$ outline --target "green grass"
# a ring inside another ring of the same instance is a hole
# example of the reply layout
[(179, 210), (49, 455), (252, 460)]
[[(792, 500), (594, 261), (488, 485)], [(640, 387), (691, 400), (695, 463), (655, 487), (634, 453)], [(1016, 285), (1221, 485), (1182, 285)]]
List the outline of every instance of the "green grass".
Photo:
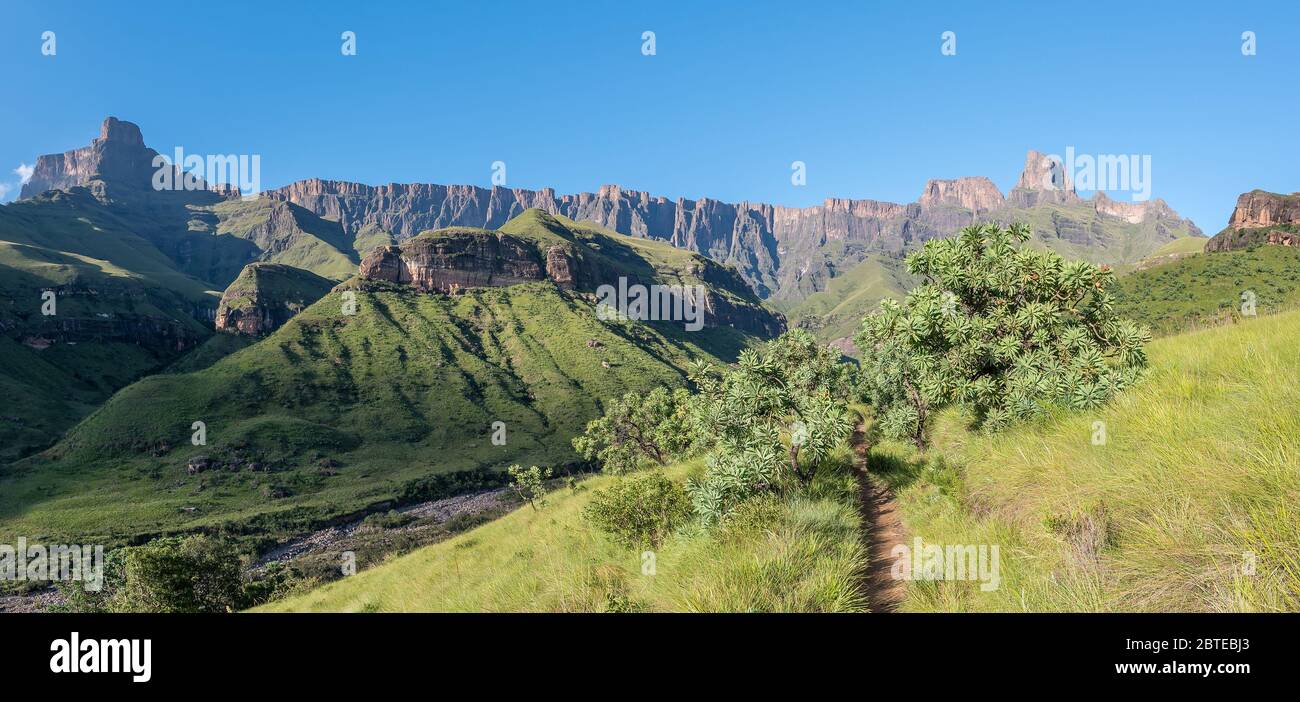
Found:
[(213, 230), (215, 237), (229, 236), (252, 242), (262, 253), (258, 260), (281, 264), (308, 271), (336, 281), (347, 279), (355, 273), (359, 258), (337, 222), (326, 220), (298, 206), (261, 197), (253, 200), (228, 200), (208, 208), (219, 220)]
[(1146, 256), (1145, 260), (1157, 259), (1169, 255), (1192, 253), (1202, 253), (1209, 238), (1194, 236), (1187, 236), (1173, 240), (1158, 248)]
[(1212, 326), (1241, 318), (1242, 292), (1254, 292), (1257, 315), (1263, 315), (1300, 306), (1300, 250), (1278, 246), (1260, 246), (1255, 248), (1237, 251), (1193, 254), (1175, 261), (1119, 277), (1116, 295), (1118, 312), (1146, 325), (1158, 333), (1165, 334), (1200, 326)]
[[(685, 383), (684, 370), (692, 358), (719, 359), (703, 349), (708, 345), (743, 345), (747, 339), (726, 328), (685, 334), (632, 322), (601, 323), (589, 302), (543, 283), (475, 291), (456, 297), (388, 292), (358, 293), (358, 315), (341, 315), (342, 293), (332, 293), (261, 342), (230, 354), (198, 373), (153, 375), (122, 390), (48, 452), (5, 469), (0, 480), (0, 533), (60, 535), (118, 540), (141, 534), (259, 519), (300, 523), (303, 515), (325, 518), (398, 496), (426, 476), (527, 461), (550, 465), (576, 461), (568, 440), (600, 411), (602, 401), (630, 390)], [(239, 452), (243, 447), (280, 470), (270, 473), (218, 471), (188, 477), (184, 467), (191, 455)], [(494, 447), (489, 440), (494, 421), (507, 423), (508, 445)], [(191, 422), (206, 422), (208, 446), (191, 446)], [(326, 455), (343, 463), (336, 475), (326, 475), (314, 464)], [(289, 496), (267, 499), (265, 489), (280, 488)]]
[[(592, 612), (621, 611), (716, 612), (848, 612), (865, 610), (858, 586), (865, 564), (865, 550), (860, 541), (854, 479), (847, 473), (848, 451), (839, 452), (835, 469), (826, 468), (808, 495), (756, 501), (750, 519), (737, 519), (712, 532), (687, 524), (654, 551), (654, 575), (643, 575), (641, 550), (623, 546), (593, 528), (581, 514), (593, 491), (622, 478), (601, 475), (582, 482), (577, 492), (558, 487), (540, 510), (523, 507), (495, 521), (294, 598), (270, 604), (258, 611), (437, 612)], [(678, 481), (702, 469), (698, 462), (670, 466), (667, 474)]]
[[(1105, 407), (1093, 412), (1066, 412), (992, 436), (969, 434), (955, 412), (941, 416), (931, 454), (923, 459), (897, 444), (878, 448), (872, 460), (896, 487), (906, 528), (929, 543), (1000, 545), (1002, 587), (987, 594), (970, 583), (913, 582), (905, 608), (916, 611), (1295, 611), (1300, 608), (1300, 452), (1300, 386), (1290, 380), (1300, 375), (1300, 312), (1288, 312), (1227, 327), (1193, 332), (1152, 342), (1150, 377)], [(1102, 446), (1092, 442), (1095, 421), (1104, 422), (1107, 439)], [(1253, 557), (1255, 575), (1243, 573)]]

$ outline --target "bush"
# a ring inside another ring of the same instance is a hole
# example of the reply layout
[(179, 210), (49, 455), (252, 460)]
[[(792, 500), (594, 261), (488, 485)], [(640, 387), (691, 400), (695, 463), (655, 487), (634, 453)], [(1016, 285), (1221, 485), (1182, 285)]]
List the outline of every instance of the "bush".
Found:
[(1058, 404), (1077, 409), (1095, 408), (1137, 380), (1146, 362), (1144, 345), (1151, 337), (1147, 330), (1115, 314), (1114, 271), (1082, 261), (1067, 262), (1056, 253), (1020, 246), (1031, 236), (1028, 226), (983, 224), (964, 228), (958, 237), (932, 240), (907, 259), (908, 271), (926, 282), (909, 292), (904, 302), (884, 300), (879, 311), (868, 316), (854, 341), (863, 354), (863, 383), (883, 431), (894, 438), (909, 439), (924, 450), (928, 420), (935, 409), (951, 404), (967, 406), (985, 430), (995, 431), (1014, 421), (1043, 415), (1049, 405)]
[(385, 513), (376, 513), (366, 516), (359, 527), (361, 531), (380, 531), (400, 528), (409, 524), (415, 520), (411, 515), (392, 510)]
[(135, 612), (222, 612), (241, 609), (250, 604), (245, 594), (240, 557), (235, 548), (216, 540), (201, 536), (159, 539), (143, 546), (128, 549), (125, 557), (123, 586), (116, 595), (113, 610)]
[(690, 503), (684, 488), (657, 471), (626, 477), (611, 486), (594, 492), (590, 502), (584, 510), (584, 515), (594, 526), (632, 547), (659, 547), (667, 535), (689, 515)]

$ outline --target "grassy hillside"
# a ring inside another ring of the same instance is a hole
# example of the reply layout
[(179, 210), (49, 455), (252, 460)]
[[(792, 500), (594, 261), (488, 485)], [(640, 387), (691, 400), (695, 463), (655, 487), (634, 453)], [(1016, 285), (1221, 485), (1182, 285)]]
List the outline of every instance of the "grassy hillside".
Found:
[(1070, 205), (1046, 203), (1030, 208), (1006, 208), (995, 213), (996, 220), (1005, 224), (1020, 222), (1031, 225), (1035, 233), (1032, 243), (1055, 251), (1068, 259), (1078, 259), (1114, 266), (1138, 263), (1155, 251), (1177, 239), (1197, 233), (1195, 229), (1186, 223), (1179, 229), (1167, 230), (1167, 221), (1150, 220), (1138, 223), (1131, 223), (1119, 218), (1099, 215), (1091, 202)]
[[(847, 472), (848, 450), (838, 453), (839, 470), (825, 470), (808, 496), (757, 501), (714, 533), (687, 525), (654, 552), (654, 574), (643, 574), (642, 552), (616, 543), (592, 528), (581, 514), (593, 491), (625, 478), (603, 475), (581, 482), (577, 492), (558, 487), (540, 511), (524, 507), (495, 521), (303, 595), (264, 607), (260, 611), (604, 612), (611, 611), (733, 612), (862, 611), (865, 606), (857, 585), (866, 565), (855, 504), (854, 480)], [(678, 481), (702, 469), (697, 463), (671, 466), (667, 475)]]
[[(597, 321), (592, 305), (545, 282), (508, 288), (474, 290), (457, 298), (395, 292), (358, 292), (358, 314), (343, 316), (341, 293), (333, 292), (265, 339), (196, 373), (153, 375), (121, 391), (50, 451), (6, 469), (0, 479), (0, 534), (70, 535), (117, 540), (137, 534), (260, 519), (273, 534), (299, 527), (307, 520), (348, 512), (401, 495), (420, 496), (429, 476), (524, 461), (552, 465), (575, 461), (568, 439), (599, 412), (601, 401), (630, 390), (685, 383), (683, 370), (692, 358), (717, 358), (701, 349), (706, 340), (721, 347), (744, 346), (746, 339), (729, 328), (688, 333), (634, 323)], [(199, 454), (220, 461), (224, 467), (187, 476), (186, 463)], [(206, 423), (208, 446), (191, 446), (192, 422)], [(497, 420), (507, 425), (507, 445), (495, 447), (488, 439)]]
[(263, 197), (253, 200), (228, 200), (198, 211), (198, 216), (191, 220), (190, 229), (204, 231), (202, 213), (209, 212), (215, 214), (217, 220), (210, 230), (217, 237), (229, 236), (252, 242), (261, 252), (257, 260), (285, 265), (312, 272), (335, 281), (347, 279), (354, 274), (359, 258), (338, 223), (323, 219), (300, 207)]
[(1300, 306), (1300, 250), (1278, 246), (1261, 246), (1248, 250), (1194, 254), (1169, 263), (1121, 276), (1116, 294), (1118, 312), (1145, 324), (1158, 333), (1169, 333), (1196, 326), (1212, 326), (1241, 317), (1242, 292), (1254, 292), (1257, 314), (1262, 315)]
[[(98, 184), (98, 188), (74, 188), (0, 206), (0, 332), (3, 336), (0, 388), (24, 409), (0, 413), (0, 464), (44, 448), (120, 388), (173, 362), (212, 333), (210, 320), (222, 290), (250, 259), (288, 262), (342, 280), (355, 272), (355, 256), (336, 225), (294, 206), (268, 201), (223, 200), (210, 193), (137, 191)], [(56, 315), (42, 315), (42, 294), (49, 291), (57, 295)]]
[[(1002, 585), (994, 592), (983, 593), (972, 583), (912, 582), (906, 606), (910, 610), (1033, 611), (1293, 611), (1300, 608), (1300, 463), (1300, 386), (1288, 381), (1300, 375), (1300, 312), (1289, 312), (1228, 327), (1193, 332), (1151, 343), (1151, 376), (1105, 408), (1091, 412), (1067, 412), (993, 436), (969, 435), (953, 413), (942, 417), (932, 453), (923, 459), (895, 444), (877, 450), (872, 465), (895, 485), (907, 529), (931, 544), (1000, 544)], [(1104, 422), (1105, 443), (1093, 444), (1097, 421)]]
[(880, 300), (887, 298), (901, 299), (913, 284), (911, 276), (907, 273), (901, 260), (873, 253), (865, 260), (830, 280), (825, 289), (810, 295), (799, 302), (781, 307), (790, 319), (791, 326), (809, 329), (820, 341), (828, 342), (843, 338), (852, 338), (859, 328), (863, 316), (877, 308)]

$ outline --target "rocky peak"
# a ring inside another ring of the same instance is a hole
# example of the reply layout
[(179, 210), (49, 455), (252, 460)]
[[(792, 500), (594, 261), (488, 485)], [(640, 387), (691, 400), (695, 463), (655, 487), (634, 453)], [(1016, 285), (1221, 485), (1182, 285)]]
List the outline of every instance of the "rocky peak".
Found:
[(1031, 149), (1027, 152), (1023, 169), (1016, 185), (1008, 197), (1008, 201), (1015, 207), (1030, 207), (1045, 203), (1074, 204), (1082, 201), (1077, 194), (1073, 184), (1061, 163), (1038, 151)]
[(132, 146), (143, 149), (145, 145), (141, 131), (138, 125), (109, 116), (101, 123), (100, 135), (94, 143), (111, 142), (109, 141), (120, 143), (125, 146)]
[(133, 123), (109, 117), (102, 123), (99, 136), (88, 146), (58, 154), (38, 156), (31, 179), (21, 189), (20, 199), (30, 198), (49, 190), (65, 190), (73, 187), (86, 186), (97, 179), (132, 188), (149, 188), (154, 170), (152, 164), (157, 152), (145, 146), (139, 127)]
[(1091, 201), (1095, 210), (1101, 214), (1120, 218), (1131, 223), (1141, 223), (1149, 218), (1172, 217), (1177, 217), (1176, 213), (1161, 199), (1157, 199), (1140, 202), (1126, 202), (1113, 200), (1104, 193), (1099, 191), (1093, 197)]
[(986, 177), (963, 177), (955, 179), (935, 179), (929, 180), (918, 202), (925, 207), (932, 207), (938, 205), (948, 205), (961, 207), (976, 212), (990, 210), (1000, 207), (1005, 203), (1005, 199), (994, 183)]
[(1258, 190), (1240, 195), (1229, 222), (1228, 226), (1235, 228), (1258, 228), (1282, 225), (1300, 224), (1300, 192), (1285, 195)]

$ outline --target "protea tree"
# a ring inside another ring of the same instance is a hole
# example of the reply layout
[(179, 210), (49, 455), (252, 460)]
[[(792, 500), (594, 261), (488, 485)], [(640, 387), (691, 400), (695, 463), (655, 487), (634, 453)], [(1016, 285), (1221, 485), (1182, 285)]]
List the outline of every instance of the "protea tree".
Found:
[(926, 424), (933, 409), (952, 402), (972, 408), (978, 424), (995, 431), (1012, 421), (1039, 415), (1052, 403), (1080, 409), (1098, 406), (1137, 378), (1146, 363), (1144, 345), (1151, 339), (1148, 330), (1114, 314), (1114, 271), (1082, 261), (1066, 261), (1056, 253), (1020, 246), (1031, 236), (1027, 225), (980, 224), (965, 228), (955, 238), (931, 240), (907, 259), (908, 270), (926, 281), (909, 293), (904, 303), (888, 299), (865, 320), (855, 340), (863, 355), (864, 385), (882, 431), (897, 438), (908, 438), (924, 449)]

